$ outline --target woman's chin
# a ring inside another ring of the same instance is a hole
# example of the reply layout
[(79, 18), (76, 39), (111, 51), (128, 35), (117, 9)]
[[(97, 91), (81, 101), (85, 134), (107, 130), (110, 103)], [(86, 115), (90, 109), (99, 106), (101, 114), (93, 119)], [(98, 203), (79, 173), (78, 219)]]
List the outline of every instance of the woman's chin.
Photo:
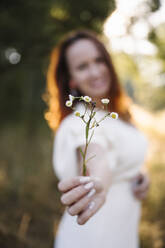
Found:
[(103, 89), (101, 89), (97, 90), (99, 89), (95, 90), (97, 89), (93, 90), (93, 93), (92, 91), (91, 97), (96, 98), (102, 98), (108, 95), (108, 90), (106, 89), (107, 90)]

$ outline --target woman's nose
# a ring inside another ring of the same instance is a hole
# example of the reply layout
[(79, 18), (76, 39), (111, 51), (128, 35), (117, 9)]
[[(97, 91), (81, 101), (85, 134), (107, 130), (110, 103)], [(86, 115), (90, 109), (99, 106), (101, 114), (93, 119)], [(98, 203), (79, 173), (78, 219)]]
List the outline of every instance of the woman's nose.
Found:
[(89, 66), (89, 70), (90, 76), (94, 77), (98, 77), (100, 75), (100, 71), (98, 65), (94, 64), (92, 64)]

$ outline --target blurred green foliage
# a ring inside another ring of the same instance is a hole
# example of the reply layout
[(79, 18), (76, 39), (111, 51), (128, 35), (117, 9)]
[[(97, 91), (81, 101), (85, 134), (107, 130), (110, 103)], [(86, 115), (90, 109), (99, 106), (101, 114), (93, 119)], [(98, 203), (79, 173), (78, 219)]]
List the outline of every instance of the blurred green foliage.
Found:
[(163, 23), (156, 28), (157, 29), (152, 29), (150, 33), (149, 34), (149, 41), (151, 41), (157, 48), (157, 57), (156, 55), (157, 60), (161, 62), (162, 68), (159, 76), (162, 77), (162, 80), (161, 80), (163, 84), (156, 88), (152, 89), (152, 99), (151, 108), (154, 110), (164, 109), (165, 107), (165, 31), (164, 33), (165, 27), (165, 23)]
[(51, 160), (52, 154), (52, 139), (50, 135), (50, 131), (43, 126), (38, 128), (36, 132), (31, 137), (27, 131), (27, 127), (22, 125), (12, 126), (3, 127), (0, 132), (1, 137), (0, 144), (0, 220), (0, 247), (7, 248), (11, 247), (16, 248), (29, 248), (38, 247), (42, 248), (49, 247), (53, 247), (54, 229), (58, 222), (63, 210), (59, 198), (59, 193), (57, 190), (57, 180), (54, 175)]
[[(158, 132), (153, 130), (148, 131), (148, 136), (150, 140), (150, 158), (147, 165), (150, 173), (151, 185), (150, 191), (147, 199), (144, 201), (143, 206), (142, 219), (140, 227), (141, 245), (142, 248), (165, 248), (165, 214), (164, 210), (165, 202), (165, 179), (164, 181), (165, 173), (165, 158), (163, 150), (165, 145), (165, 133), (159, 133), (159, 130), (155, 127), (155, 130), (157, 129)], [(162, 125), (164, 125), (163, 118), (162, 120)]]
[(134, 101), (135, 103), (139, 104), (147, 109), (151, 111), (157, 111), (165, 109), (165, 31), (164, 33), (165, 27), (165, 23), (162, 23), (155, 28), (151, 30), (148, 36), (148, 40), (155, 46), (156, 50), (156, 54), (151, 55), (139, 54), (130, 55), (122, 52), (114, 53), (113, 60), (116, 66), (117, 71), (122, 83), (128, 94)]

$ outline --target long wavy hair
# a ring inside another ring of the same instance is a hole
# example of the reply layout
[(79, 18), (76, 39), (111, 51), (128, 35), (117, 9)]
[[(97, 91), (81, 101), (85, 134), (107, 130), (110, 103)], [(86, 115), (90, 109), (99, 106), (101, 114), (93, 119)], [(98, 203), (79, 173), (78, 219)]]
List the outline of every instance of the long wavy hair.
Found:
[[(46, 91), (44, 95), (44, 99), (48, 105), (48, 109), (45, 113), (45, 118), (48, 122), (50, 128), (56, 131), (60, 124), (63, 119), (72, 112), (72, 109), (65, 106), (66, 99), (68, 101), (68, 95), (71, 94), (69, 84), (70, 78), (70, 74), (68, 68), (66, 57), (66, 52), (68, 48), (73, 44), (82, 39), (87, 39), (93, 42), (102, 55), (104, 61), (108, 68), (110, 72), (111, 78), (112, 83), (108, 94), (110, 101), (109, 107), (109, 111), (113, 111), (118, 113), (120, 118), (125, 121), (131, 123), (131, 116), (129, 110), (129, 106), (130, 100), (120, 85), (118, 77), (115, 70), (110, 56), (102, 42), (97, 38), (96, 34), (90, 31), (84, 30), (80, 30), (71, 33), (65, 37), (58, 46), (52, 52), (48, 69), (47, 76), (47, 82)], [(84, 95), (79, 91), (77, 91), (79, 96)]]

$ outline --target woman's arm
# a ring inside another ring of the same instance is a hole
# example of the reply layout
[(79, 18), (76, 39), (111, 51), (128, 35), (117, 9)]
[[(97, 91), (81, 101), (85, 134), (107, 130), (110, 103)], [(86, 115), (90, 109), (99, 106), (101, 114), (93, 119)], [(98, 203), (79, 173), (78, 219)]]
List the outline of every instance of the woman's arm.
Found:
[[(105, 192), (105, 194), (108, 190), (111, 184), (111, 173), (108, 164), (107, 158), (107, 154), (104, 148), (98, 144), (92, 143), (90, 145), (89, 143), (87, 154), (87, 159), (94, 155), (96, 156), (87, 162), (87, 175), (92, 177), (97, 177), (101, 180), (103, 185), (103, 189)], [(79, 174), (82, 175), (82, 168), (83, 160), (80, 152), (78, 147), (77, 151), (78, 165), (79, 170)], [(85, 146), (81, 146), (81, 149), (84, 150)]]
[[(111, 174), (107, 164), (106, 151), (99, 145), (90, 143), (88, 151), (87, 158), (90, 156), (97, 155), (87, 163), (87, 172), (88, 176), (86, 177), (79, 176), (77, 177), (61, 181), (58, 185), (59, 190), (63, 193), (61, 199), (62, 203), (69, 207), (67, 208), (69, 215), (76, 215), (78, 216), (77, 220), (78, 224), (85, 224), (101, 207), (104, 203), (106, 199), (106, 195), (111, 183)], [(82, 169), (82, 159), (79, 150), (77, 150), (78, 164), (79, 171), (79, 175), (81, 175)], [(84, 149), (83, 145), (81, 148)]]

